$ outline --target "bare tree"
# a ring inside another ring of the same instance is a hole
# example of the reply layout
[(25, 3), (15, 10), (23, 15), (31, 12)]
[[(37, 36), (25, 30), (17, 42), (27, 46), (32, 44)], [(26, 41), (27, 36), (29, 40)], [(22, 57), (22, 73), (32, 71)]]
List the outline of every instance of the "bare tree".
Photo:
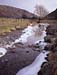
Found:
[(35, 8), (34, 13), (40, 17), (44, 17), (45, 16), (49, 13), (47, 9), (42, 5), (36, 5)]

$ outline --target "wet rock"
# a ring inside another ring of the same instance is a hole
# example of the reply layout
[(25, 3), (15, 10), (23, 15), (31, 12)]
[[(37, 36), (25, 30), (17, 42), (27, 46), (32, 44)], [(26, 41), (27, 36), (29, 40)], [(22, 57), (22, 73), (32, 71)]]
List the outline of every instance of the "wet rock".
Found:
[(46, 57), (45, 58), (48, 62), (48, 57)]
[(15, 43), (14, 45), (17, 47), (22, 47), (23, 49), (24, 45), (23, 43)]
[(39, 52), (42, 51), (38, 48), (32, 48), (33, 51), (37, 51)]
[(39, 48), (40, 47), (38, 43), (36, 44), (28, 45), (28, 47), (33, 48)]
[(48, 34), (53, 35), (54, 35), (54, 29), (55, 31), (54, 26), (55, 25), (51, 26), (53, 25), (49, 25), (46, 30), (48, 36)]
[(51, 44), (49, 44), (45, 46), (44, 49), (45, 50), (51, 51), (49, 50), (51, 50), (53, 45)]
[(46, 55), (49, 56), (49, 54)]
[(16, 30), (16, 29), (14, 27), (9, 30), (14, 31)]
[(41, 66), (41, 69), (46, 63), (48, 62), (43, 62)]
[(45, 42), (49, 43), (53, 42), (51, 40), (51, 37), (50, 36), (46, 36), (44, 39)]
[(20, 26), (16, 26), (16, 28), (15, 26), (16, 30), (20, 30)]

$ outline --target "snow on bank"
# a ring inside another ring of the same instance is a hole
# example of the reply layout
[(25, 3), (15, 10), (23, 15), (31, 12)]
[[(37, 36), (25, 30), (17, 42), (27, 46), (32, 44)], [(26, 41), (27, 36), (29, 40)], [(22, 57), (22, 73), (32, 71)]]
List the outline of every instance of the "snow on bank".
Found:
[(19, 71), (18, 71), (16, 75), (37, 75), (37, 74), (41, 68), (41, 66), (43, 62), (47, 62), (45, 59), (46, 56), (47, 58), (47, 54), (50, 52), (44, 51), (43, 52), (38, 55), (40, 56), (37, 56), (34, 62), (30, 65), (26, 67), (25, 67)]
[(1, 48), (0, 46), (0, 57), (4, 56), (7, 52), (8, 51), (4, 48)]

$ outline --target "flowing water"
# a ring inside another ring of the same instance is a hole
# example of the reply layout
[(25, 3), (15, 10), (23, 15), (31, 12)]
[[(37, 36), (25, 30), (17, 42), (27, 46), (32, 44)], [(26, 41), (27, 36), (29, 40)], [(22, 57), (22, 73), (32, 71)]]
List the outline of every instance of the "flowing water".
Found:
[(40, 56), (37, 56), (34, 62), (30, 65), (24, 68), (19, 71), (18, 71), (16, 75), (37, 75), (37, 74), (41, 68), (41, 66), (43, 62), (47, 62), (45, 59), (46, 56), (47, 58), (47, 54), (50, 52), (43, 51), (43, 52), (38, 55)]
[[(46, 44), (44, 41), (44, 37), (46, 36), (46, 30), (45, 32), (47, 25), (48, 24), (45, 24), (41, 23), (39, 27), (39, 25), (31, 26), (29, 26), (25, 29), (23, 30), (24, 34), (22, 35), (21, 36), (19, 39), (15, 40), (15, 44), (17, 42), (27, 43), (30, 44), (34, 44), (39, 43), (40, 45), (40, 47), (41, 45), (43, 49), (44, 48)], [(46, 56), (47, 58), (47, 54), (50, 52), (46, 51), (42, 51), (36, 58), (33, 63), (25, 67), (16, 73), (16, 75), (37, 75), (37, 74), (41, 68), (41, 66), (43, 62), (47, 62), (45, 59)], [(41, 43), (38, 42), (41, 41)]]
[(9, 45), (6, 45), (6, 48), (11, 47), (15, 44), (17, 43), (21, 43), (31, 45), (29, 44), (33, 45), (31, 44), (36, 44), (38, 42), (39, 44), (39, 41), (44, 41), (44, 37), (46, 36), (46, 30), (45, 32), (47, 25), (48, 27), (48, 24), (40, 23), (40, 27), (39, 28), (39, 24), (37, 24), (33, 26), (29, 26), (22, 31), (22, 35), (17, 39)]
[[(22, 35), (17, 39), (9, 45), (4, 46), (6, 47), (4, 48), (0, 48), (0, 57), (4, 56), (6, 54), (7, 50), (5, 48), (6, 48), (14, 46), (14, 44), (18, 43), (22, 42), (21, 43), (25, 44), (30, 45), (38, 43), (40, 44), (40, 47), (41, 45), (43, 49), (46, 44), (44, 41), (44, 37), (46, 36), (46, 31), (45, 31), (47, 26), (48, 26), (47, 22), (46, 24), (42, 23), (41, 22), (39, 27), (39, 24), (37, 24), (33, 26), (31, 25), (26, 28), (22, 31)], [(41, 66), (43, 62), (47, 62), (45, 59), (46, 56), (47, 58), (47, 54), (50, 52), (46, 51), (42, 51), (36, 58), (33, 63), (25, 67), (16, 73), (16, 75), (37, 75), (37, 74), (41, 68)], [(41, 43), (38, 42), (42, 41), (41, 42)]]

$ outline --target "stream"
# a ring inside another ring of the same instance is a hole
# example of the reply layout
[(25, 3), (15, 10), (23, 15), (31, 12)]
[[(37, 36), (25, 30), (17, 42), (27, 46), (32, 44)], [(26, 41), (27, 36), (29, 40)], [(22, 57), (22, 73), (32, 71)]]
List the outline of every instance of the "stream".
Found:
[[(22, 31), (22, 35), (9, 45), (8, 44), (4, 47), (6, 48), (2, 48), (1, 46), (0, 51), (0, 57), (4, 56), (7, 52), (7, 50), (6, 49), (10, 47), (11, 48), (12, 46), (13, 48), (16, 43), (20, 43), (28, 45), (32, 45), (35, 44), (35, 46), (38, 42), (40, 46), (44, 49), (44, 48), (46, 45), (45, 41), (44, 43), (44, 38), (46, 35), (46, 27), (50, 24), (46, 23), (41, 23), (39, 24), (34, 25), (32, 24), (30, 25)], [(47, 62), (45, 59), (46, 56), (47, 58), (47, 54), (50, 52), (46, 51), (43, 50), (36, 58), (34, 61), (35, 62), (31, 62), (33, 63), (23, 68), (16, 73), (16, 75), (37, 75), (37, 74), (41, 68), (41, 64), (42, 66), (43, 62)]]
[(17, 72), (17, 74), (15, 75), (37, 75), (37, 74), (41, 68), (41, 66), (43, 62), (47, 62), (45, 59), (46, 56), (47, 58), (47, 54), (50, 52), (44, 51), (39, 54), (31, 65), (29, 65), (26, 67)]
[[(24, 35), (23, 33), (20, 38), (15, 40), (15, 44), (16, 43), (20, 42), (29, 44), (33, 45), (31, 44), (35, 44), (39, 43), (42, 48), (44, 49), (44, 48), (46, 45), (45, 41), (44, 43), (44, 38), (46, 35), (46, 31), (45, 31), (47, 26), (49, 25), (47, 24), (41, 23), (39, 27), (39, 25), (32, 26), (34, 27), (30, 26), (29, 26), (25, 29), (23, 31)], [(41, 69), (41, 64), (42, 66), (43, 62), (47, 62), (45, 59), (46, 56), (47, 58), (47, 54), (50, 52), (48, 51), (44, 51), (44, 50), (38, 55), (34, 61), (35, 62), (31, 62), (33, 63), (25, 67), (16, 73), (16, 75), (37, 75), (40, 69)], [(40, 42), (41, 40), (41, 43), (38, 42)]]

